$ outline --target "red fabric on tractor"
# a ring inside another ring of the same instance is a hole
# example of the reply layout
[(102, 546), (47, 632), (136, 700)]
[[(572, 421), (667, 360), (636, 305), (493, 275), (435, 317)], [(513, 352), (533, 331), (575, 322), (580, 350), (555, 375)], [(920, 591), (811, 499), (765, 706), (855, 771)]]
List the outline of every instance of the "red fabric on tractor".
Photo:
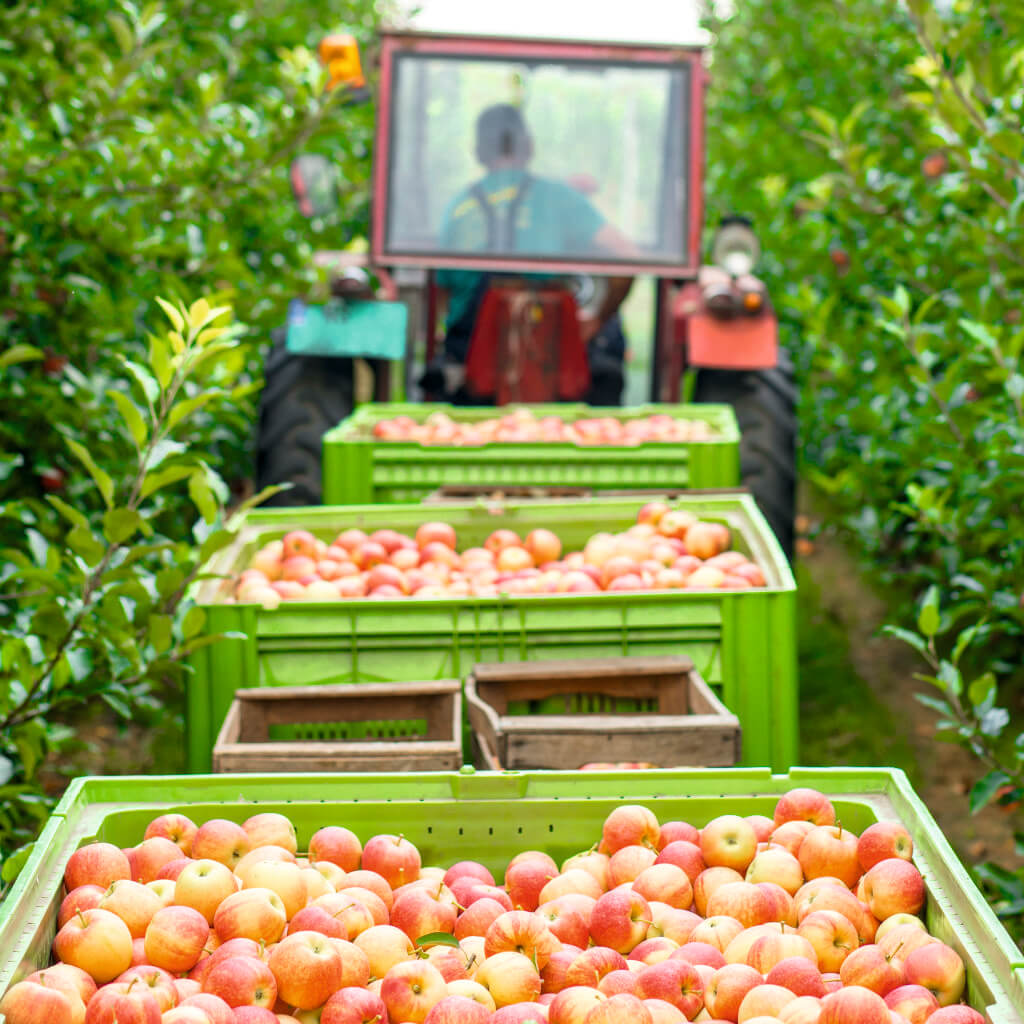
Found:
[(478, 397), (493, 399), (500, 405), (517, 402), (579, 401), (589, 388), (590, 378), (586, 350), (579, 329), (575, 299), (567, 290), (553, 288), (526, 290), (497, 287), (488, 290), (483, 299), (471, 339), (466, 365), (466, 382), (469, 390)]

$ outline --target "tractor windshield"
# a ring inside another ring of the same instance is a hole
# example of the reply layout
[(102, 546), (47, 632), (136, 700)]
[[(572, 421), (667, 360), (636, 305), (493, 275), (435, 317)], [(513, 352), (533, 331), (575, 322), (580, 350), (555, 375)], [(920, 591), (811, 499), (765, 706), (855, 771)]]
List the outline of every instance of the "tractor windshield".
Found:
[(378, 139), (376, 247), (383, 262), (507, 269), (627, 266), (641, 272), (663, 267), (682, 268), (692, 263), (693, 223), (700, 213), (692, 179), (694, 61), (650, 51), (661, 59), (631, 62), (626, 54), (566, 47), (548, 57), (538, 43), (528, 57), (501, 53), (516, 44), (493, 44), (494, 53), (446, 52), (437, 40), (424, 52), (414, 45), (385, 50), (385, 135)]

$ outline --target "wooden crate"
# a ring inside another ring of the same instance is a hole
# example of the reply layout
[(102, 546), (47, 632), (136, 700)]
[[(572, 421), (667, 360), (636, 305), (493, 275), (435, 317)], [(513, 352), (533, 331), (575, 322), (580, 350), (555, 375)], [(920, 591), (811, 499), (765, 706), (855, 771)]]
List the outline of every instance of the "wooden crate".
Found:
[(213, 748), (214, 772), (392, 772), (457, 770), (462, 764), (462, 690), (458, 679), (424, 682), (269, 687), (237, 690)]
[(692, 766), (723, 767), (737, 764), (740, 754), (740, 724), (711, 691), (687, 656), (662, 656), (477, 664), (465, 687), (468, 716), (484, 766), (493, 769), (575, 769), (589, 762), (644, 762), (663, 767)]

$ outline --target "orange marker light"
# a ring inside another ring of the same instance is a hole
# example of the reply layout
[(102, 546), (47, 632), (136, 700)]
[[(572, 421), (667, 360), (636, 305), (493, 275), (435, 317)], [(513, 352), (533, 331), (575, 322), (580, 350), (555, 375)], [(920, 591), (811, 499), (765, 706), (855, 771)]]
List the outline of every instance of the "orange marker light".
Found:
[(348, 34), (333, 34), (325, 37), (320, 43), (318, 51), (321, 62), (327, 66), (331, 77), (326, 88), (330, 89), (340, 85), (345, 85), (355, 88), (361, 88), (365, 83), (358, 45), (354, 37)]

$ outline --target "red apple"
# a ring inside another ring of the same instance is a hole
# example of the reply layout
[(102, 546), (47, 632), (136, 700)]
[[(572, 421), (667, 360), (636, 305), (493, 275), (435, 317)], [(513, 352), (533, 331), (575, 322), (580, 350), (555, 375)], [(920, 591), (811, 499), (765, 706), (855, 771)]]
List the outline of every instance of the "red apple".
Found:
[(733, 1021), (737, 1019), (739, 1008), (748, 991), (764, 983), (764, 978), (758, 971), (743, 962), (726, 965), (716, 970), (707, 983), (704, 997), (707, 1010), (713, 1017)]
[(489, 1024), (492, 1019), (492, 1015), (485, 1005), (460, 995), (447, 995), (432, 1007), (425, 1019), (425, 1024)]
[[(536, 909), (541, 901), (541, 894), (548, 882), (558, 875), (557, 865), (548, 855), (530, 851), (530, 856), (518, 860), (514, 859), (507, 867), (504, 879), (505, 885), (514, 908), (531, 911)], [(555, 897), (547, 896), (543, 902)]]
[(867, 944), (851, 951), (844, 960), (839, 970), (843, 985), (858, 985), (869, 989), (884, 997), (887, 993), (905, 982), (905, 974), (902, 963), (885, 954), (877, 944)]
[(885, 995), (884, 1000), (887, 1007), (892, 1011), (902, 1016), (912, 1024), (923, 1024), (939, 1007), (938, 1001), (932, 992), (920, 985), (914, 984), (904, 984), (892, 990)]
[(776, 827), (771, 834), (768, 841), (770, 846), (782, 846), (795, 857), (805, 836), (812, 828), (817, 827), (811, 821), (802, 820), (789, 820)]
[(110, 911), (122, 919), (128, 926), (133, 939), (144, 936), (147, 926), (154, 915), (161, 909), (162, 903), (157, 894), (143, 884), (127, 879), (117, 879), (106, 891), (98, 904), (98, 908)]
[(212, 859), (224, 864), (233, 869), (241, 859), (251, 848), (251, 843), (245, 831), (239, 824), (223, 819), (211, 819), (200, 825), (193, 839), (192, 854), (194, 859)]
[(835, 809), (826, 795), (812, 788), (798, 787), (788, 791), (780, 797), (776, 804), (773, 817), (776, 828), (785, 822), (793, 820), (802, 820), (810, 822), (814, 825), (833, 825), (835, 821)]
[(217, 908), (226, 898), (236, 892), (238, 888), (237, 879), (229, 867), (221, 862), (210, 859), (190, 861), (180, 872), (175, 882), (174, 899), (177, 904), (191, 908), (201, 913), (208, 923), (212, 925)]
[(396, 888), (419, 877), (421, 865), (421, 857), (415, 846), (402, 836), (381, 833), (370, 838), (364, 846), (362, 858), (362, 869), (375, 872), (385, 879), (392, 889)]
[(590, 935), (596, 945), (605, 946), (623, 954), (627, 953), (646, 937), (647, 929), (652, 922), (651, 911), (647, 900), (635, 891), (619, 889), (603, 894), (594, 906), (590, 921)]
[(320, 1015), (320, 1024), (387, 1024), (387, 1009), (380, 997), (364, 988), (349, 986), (336, 991), (326, 1002)]
[(871, 913), (880, 921), (897, 913), (917, 914), (924, 906), (925, 896), (924, 881), (919, 870), (911, 863), (900, 858), (888, 858), (874, 864), (863, 876), (865, 898)]
[(357, 886), (368, 889), (376, 894), (385, 904), (389, 911), (393, 904), (393, 891), (388, 881), (382, 876), (374, 871), (363, 869), (349, 871), (345, 873), (343, 881), (334, 886), (339, 889), (345, 885), (352, 886)]
[(766, 976), (774, 966), (783, 960), (795, 957), (801, 957), (817, 963), (816, 952), (810, 942), (801, 935), (779, 931), (773, 931), (756, 939), (751, 945), (747, 953), (746, 962)]
[(804, 875), (801, 861), (782, 846), (770, 846), (756, 853), (745, 873), (745, 880), (756, 883), (772, 882), (780, 886), (791, 895), (795, 894), (804, 882)]
[(81, 847), (72, 853), (65, 868), (64, 881), (68, 893), (83, 885), (95, 885), (105, 890), (117, 879), (131, 879), (131, 868), (127, 855), (120, 849), (112, 844), (103, 842), (94, 842)]
[(183, 855), (187, 857), (191, 856), (193, 838), (197, 830), (197, 825), (185, 815), (180, 813), (166, 813), (159, 816), (150, 821), (145, 830), (143, 838), (147, 839), (155, 837), (160, 837), (168, 839), (178, 845)]
[(928, 1018), (932, 1024), (985, 1024), (985, 1017), (980, 1013), (969, 1006), (957, 1004), (938, 1009)]
[(627, 959), (631, 961), (638, 961), (646, 965), (651, 965), (666, 959), (682, 947), (676, 941), (665, 936), (654, 936), (643, 940), (629, 952)]
[(660, 834), (660, 827), (654, 813), (641, 805), (619, 805), (607, 816), (602, 827), (602, 841), (606, 852), (610, 855), (626, 846), (637, 844), (646, 846), (657, 851)]
[(721, 915), (729, 916), (739, 920), (746, 928), (771, 920), (772, 903), (766, 893), (755, 884), (744, 881), (726, 883), (717, 887), (709, 897), (706, 906), (706, 917)]
[(822, 972), (840, 972), (842, 963), (848, 955), (860, 945), (859, 939), (855, 926), (842, 914), (837, 911), (825, 909), (811, 912), (798, 925), (798, 934), (810, 942), (816, 952), (818, 966)]
[(606, 996), (595, 988), (587, 986), (569, 986), (558, 993), (548, 1006), (548, 1024), (584, 1024), (588, 1014), (594, 1007), (607, 1000)]
[(26, 980), (13, 984), (0, 999), (0, 1015), (4, 1016), (7, 1024), (74, 1024), (75, 1006), (69, 995), (58, 989)]
[(765, 983), (780, 986), (788, 989), (798, 996), (813, 996), (821, 998), (828, 994), (820, 971), (814, 960), (800, 956), (784, 958), (775, 963), (765, 975)]
[(762, 1016), (771, 1019), (777, 1019), (779, 1013), (788, 1003), (792, 1002), (798, 997), (788, 989), (782, 986), (765, 984), (751, 988), (741, 1000), (737, 1016), (738, 1021), (748, 1021), (759, 1020)]
[(940, 1006), (948, 1006), (958, 1001), (962, 996), (966, 981), (964, 964), (957, 952), (940, 940), (924, 945), (910, 952), (903, 962), (903, 966), (907, 983), (923, 986), (935, 996)]
[(743, 881), (743, 875), (734, 869), (727, 867), (708, 867), (693, 880), (694, 898), (694, 910), (703, 917), (709, 917), (714, 915), (707, 911), (708, 902), (717, 889), (727, 884)]
[(85, 1024), (158, 1024), (161, 1020), (161, 1011), (156, 999), (145, 986), (138, 986), (131, 982), (113, 982), (102, 987), (90, 1001), (86, 1009)]
[(567, 987), (576, 987), (580, 986), (596, 988), (602, 977), (614, 970), (629, 970), (629, 964), (622, 954), (610, 948), (601, 946), (591, 946), (578, 955), (568, 969), (566, 976)]
[(858, 859), (858, 836), (838, 826), (816, 826), (806, 834), (797, 855), (806, 879), (824, 876), (838, 877), (848, 888), (854, 888), (863, 872)]
[(195, 1006), (205, 1011), (212, 1024), (234, 1024), (234, 1017), (233, 1010), (223, 999), (210, 993), (198, 992), (179, 1001), (179, 1006)]
[(275, 812), (262, 812), (251, 816), (241, 824), (249, 839), (251, 848), (274, 845), (279, 846), (294, 855), (297, 850), (297, 840), (294, 825), (286, 816)]
[(535, 1001), (541, 992), (541, 981), (539, 973), (530, 959), (519, 952), (503, 951), (486, 958), (478, 967), (473, 979), (487, 989), (498, 1008), (514, 1003)]
[(170, 971), (149, 964), (133, 966), (117, 977), (114, 981), (121, 983), (137, 982), (133, 988), (143, 988), (151, 993), (157, 1001), (161, 1014), (179, 1003), (179, 997), (175, 984), (176, 980)]
[(369, 961), (371, 976), (382, 978), (393, 965), (407, 959), (413, 952), (414, 944), (404, 932), (388, 923), (374, 926), (358, 934), (352, 942), (365, 953)]
[(826, 995), (822, 1002), (819, 1024), (892, 1024), (889, 1009), (882, 997), (868, 989), (855, 986), (841, 988)]
[(278, 985), (278, 995), (286, 1003), (301, 1010), (309, 1010), (323, 1005), (333, 992), (342, 987), (343, 975), (343, 962), (340, 952), (323, 934), (310, 931), (297, 931), (286, 936), (270, 952), (268, 964)]
[(257, 957), (238, 955), (224, 957), (210, 969), (203, 982), (203, 992), (219, 997), (232, 1008), (248, 1005), (272, 1008), (276, 1002), (278, 990), (276, 977), (267, 962)]
[(653, 1018), (641, 999), (629, 993), (620, 993), (613, 995), (590, 1010), (585, 1019), (585, 1024), (653, 1024)]
[(215, 912), (213, 926), (221, 941), (242, 937), (269, 944), (278, 941), (284, 933), (287, 918), (284, 904), (276, 892), (262, 888), (247, 888), (225, 898)]
[(172, 905), (160, 909), (153, 917), (145, 931), (145, 952), (149, 963), (174, 973), (188, 972), (199, 960), (209, 936), (210, 926), (203, 914), (191, 907)]
[(547, 927), (542, 917), (535, 913), (514, 910), (505, 912), (490, 924), (485, 936), (485, 956), (490, 957), (499, 952), (510, 951), (521, 953), (533, 961), (538, 970), (542, 969), (561, 944)]
[(545, 924), (552, 935), (562, 943), (569, 943), (584, 949), (589, 942), (589, 912), (586, 918), (563, 897), (540, 904), (535, 913)]
[(878, 821), (867, 827), (860, 835), (857, 846), (857, 854), (862, 870), (866, 871), (882, 860), (890, 858), (911, 859), (913, 851), (913, 841), (911, 835), (902, 823), (895, 821)]

